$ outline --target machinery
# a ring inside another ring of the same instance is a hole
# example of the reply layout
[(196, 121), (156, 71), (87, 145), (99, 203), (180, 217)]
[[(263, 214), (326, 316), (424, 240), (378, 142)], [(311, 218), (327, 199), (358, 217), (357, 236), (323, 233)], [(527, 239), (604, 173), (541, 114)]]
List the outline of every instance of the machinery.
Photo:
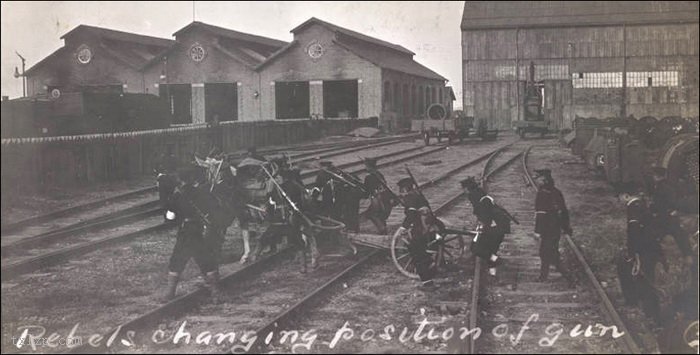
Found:
[(438, 103), (434, 103), (428, 107), (426, 113), (427, 119), (414, 119), (411, 123), (411, 131), (416, 132), (420, 132), (424, 140), (426, 145), (430, 145), (430, 138), (436, 138), (439, 143), (443, 138), (447, 138), (450, 144), (457, 139), (461, 142), (466, 138), (470, 136), (470, 131), (474, 126), (474, 118), (461, 115), (450, 115), (444, 106)]
[(538, 133), (542, 136), (549, 132), (549, 122), (545, 119), (544, 110), (544, 101), (545, 89), (543, 81), (535, 81), (535, 64), (531, 61), (529, 71), (529, 78), (526, 84), (526, 90), (524, 100), (524, 120), (520, 120), (513, 122), (513, 127), (516, 132), (521, 138), (525, 137), (526, 133)]

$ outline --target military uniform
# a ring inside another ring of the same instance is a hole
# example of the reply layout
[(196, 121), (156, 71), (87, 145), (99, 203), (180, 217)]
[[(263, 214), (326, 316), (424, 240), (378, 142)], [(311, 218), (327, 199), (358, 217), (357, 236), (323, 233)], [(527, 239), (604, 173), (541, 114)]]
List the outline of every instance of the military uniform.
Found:
[(218, 298), (219, 290), (217, 285), (218, 281), (218, 266), (216, 254), (216, 247), (205, 236), (205, 230), (208, 222), (195, 202), (200, 194), (206, 193), (194, 185), (198, 173), (193, 169), (188, 169), (180, 174), (184, 184), (176, 189), (168, 201), (167, 209), (173, 213), (178, 227), (176, 242), (168, 266), (169, 273), (168, 288), (163, 300), (168, 301), (174, 298), (179, 278), (190, 258), (193, 258), (204, 275), (209, 289), (214, 297)]
[(510, 220), (495, 205), (492, 198), (487, 195), (483, 195), (474, 207), (474, 212), (481, 227), (481, 234), (477, 237), (472, 249), (475, 254), (488, 262), (490, 267), (494, 267), (498, 259), (497, 254), (506, 234), (510, 232)]
[(536, 212), (535, 223), (535, 233), (540, 234), (540, 243), (539, 254), (541, 261), (540, 280), (543, 281), (547, 279), (550, 265), (554, 265), (564, 276), (569, 276), (562, 264), (558, 248), (562, 230), (568, 234), (573, 233), (569, 224), (569, 217), (563, 194), (555, 187), (550, 171), (546, 169), (537, 170), (535, 172), (545, 177), (545, 182), (538, 190), (535, 201), (535, 208)]
[[(275, 190), (270, 194), (267, 206), (267, 219), (269, 226), (261, 236), (253, 254), (255, 259), (260, 255), (264, 246), (269, 245), (272, 247), (281, 241), (281, 236), (286, 236), (289, 244), (299, 249), (300, 257), (302, 261), (302, 272), (306, 271), (304, 242), (301, 233), (301, 229), (303, 224), (301, 216), (291, 206), (288, 200), (282, 194), (279, 190)], [(285, 170), (281, 174), (284, 180), (280, 185), (289, 199), (291, 200), (300, 211), (303, 209), (303, 192), (298, 183), (294, 181), (292, 172)]]
[[(436, 266), (430, 252), (429, 254), (430, 243), (435, 240), (436, 234), (445, 230), (444, 224), (438, 219), (430, 213), (428, 201), (416, 190), (411, 190), (402, 197), (405, 218), (402, 223), (402, 227), (410, 232), (410, 238), (408, 248), (409, 253), (414, 263), (418, 275), (423, 285), (431, 285), (434, 276), (436, 272)], [(406, 178), (398, 182), (401, 189), (411, 189), (415, 186), (411, 179)]]
[(468, 189), (467, 196), (472, 206), (473, 214), (478, 218), (480, 233), (476, 236), (471, 245), (472, 252), (487, 262), (490, 267), (491, 274), (495, 275), (495, 267), (500, 261), (497, 254), (506, 234), (510, 233), (510, 218), (502, 209), (495, 205), (492, 197), (488, 196), (484, 190), (479, 185), (473, 177), (469, 177), (461, 182), (461, 187)]
[(364, 187), (370, 194), (370, 206), (363, 214), (374, 224), (377, 229), (379, 234), (387, 234), (387, 228), (386, 221), (391, 213), (393, 206), (391, 193), (385, 189), (386, 183), (386, 179), (380, 171), (376, 170), (376, 166), (372, 163), (368, 163), (369, 174), (365, 176), (364, 183)]
[[(321, 203), (320, 201), (321, 214), (338, 221), (341, 219), (340, 207), (341, 203), (338, 197), (340, 197), (338, 193), (341, 187), (338, 181), (335, 180), (331, 174), (323, 170), (319, 170), (313, 186), (320, 191)], [(322, 162), (321, 166), (327, 169), (332, 167), (332, 162)]]
[[(650, 209), (652, 222), (650, 226), (657, 238), (662, 238), (667, 235), (671, 235), (674, 239), (679, 249), (683, 255), (687, 257), (692, 255), (691, 247), (687, 236), (682, 228), (678, 213), (674, 207), (674, 202), (672, 199), (677, 196), (674, 192), (674, 188), (667, 179), (665, 177), (653, 183), (651, 187), (651, 200)], [(666, 173), (665, 169), (658, 167), (654, 169), (653, 174), (664, 176)]]

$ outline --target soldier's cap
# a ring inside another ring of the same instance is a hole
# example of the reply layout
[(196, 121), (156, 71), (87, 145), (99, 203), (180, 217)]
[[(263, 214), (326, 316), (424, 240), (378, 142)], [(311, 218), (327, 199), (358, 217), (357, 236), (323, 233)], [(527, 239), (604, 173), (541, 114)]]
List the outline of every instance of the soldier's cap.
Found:
[(551, 178), (551, 170), (549, 169), (535, 169), (534, 171), (536, 175), (536, 177), (546, 177)]
[(468, 177), (460, 182), (462, 188), (473, 188), (478, 187), (478, 184), (476, 180), (473, 176), (468, 176)]
[(333, 162), (331, 161), (321, 161), (319, 164), (324, 167), (328, 167), (333, 165)]
[(375, 158), (363, 158), (364, 163), (368, 166), (376, 167), (377, 161), (377, 159)]
[(402, 178), (402, 179), (398, 181), (397, 186), (398, 184), (399, 188), (411, 188), (415, 186), (414, 182), (413, 181), (410, 177), (405, 177), (407, 178)]

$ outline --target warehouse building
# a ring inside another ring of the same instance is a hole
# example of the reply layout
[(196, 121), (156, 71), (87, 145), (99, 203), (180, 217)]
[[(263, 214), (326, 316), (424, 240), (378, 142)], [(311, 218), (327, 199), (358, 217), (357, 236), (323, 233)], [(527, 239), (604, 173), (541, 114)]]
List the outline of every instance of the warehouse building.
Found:
[(462, 22), (463, 107), (467, 115), (488, 119), (491, 127), (510, 129), (513, 121), (522, 120), (524, 113), (523, 101), (531, 64), (534, 64), (534, 79), (544, 98), (541, 104), (545, 117), (556, 129), (571, 128), (574, 117), (595, 117), (602, 118), (626, 116), (661, 118), (671, 116), (698, 117), (698, 2), (678, 1), (618, 2), (590, 1), (507, 2), (466, 2)]
[(154, 93), (147, 84), (158, 78), (147, 78), (143, 69), (174, 44), (172, 40), (84, 25), (80, 25), (61, 37), (64, 41), (64, 46), (60, 48), (30, 68), (26, 71), (28, 96), (49, 96), (56, 99), (63, 94), (82, 91), (105, 92)]
[(292, 30), (293, 40), (288, 42), (235, 31), (195, 21), (174, 33), (175, 41), (82, 25), (63, 36), (66, 45), (27, 71), (30, 95), (57, 98), (63, 92), (95, 91), (149, 93), (166, 99), (175, 124), (198, 124), (213, 121), (247, 121), (285, 119), (378, 117), (380, 126), (390, 131), (409, 129), (411, 119), (424, 117), (427, 108), (435, 102), (451, 109), (454, 95), (445, 78), (415, 61), (413, 52), (401, 46), (355, 32), (312, 17)]

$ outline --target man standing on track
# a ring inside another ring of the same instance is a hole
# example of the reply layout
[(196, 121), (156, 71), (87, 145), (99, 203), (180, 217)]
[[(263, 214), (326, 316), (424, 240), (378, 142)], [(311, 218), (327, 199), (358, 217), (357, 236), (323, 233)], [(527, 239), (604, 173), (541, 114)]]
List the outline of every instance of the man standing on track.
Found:
[(559, 241), (561, 237), (561, 232), (572, 236), (572, 230), (569, 223), (569, 215), (563, 195), (560, 190), (555, 187), (553, 178), (549, 169), (540, 169), (535, 171), (535, 179), (538, 186), (535, 202), (535, 233), (539, 235), (540, 239), (540, 244), (539, 253), (541, 261), (540, 275), (538, 281), (543, 282), (547, 280), (549, 273), (550, 265), (554, 265), (560, 273), (572, 283), (571, 276), (562, 263), (559, 251)]

